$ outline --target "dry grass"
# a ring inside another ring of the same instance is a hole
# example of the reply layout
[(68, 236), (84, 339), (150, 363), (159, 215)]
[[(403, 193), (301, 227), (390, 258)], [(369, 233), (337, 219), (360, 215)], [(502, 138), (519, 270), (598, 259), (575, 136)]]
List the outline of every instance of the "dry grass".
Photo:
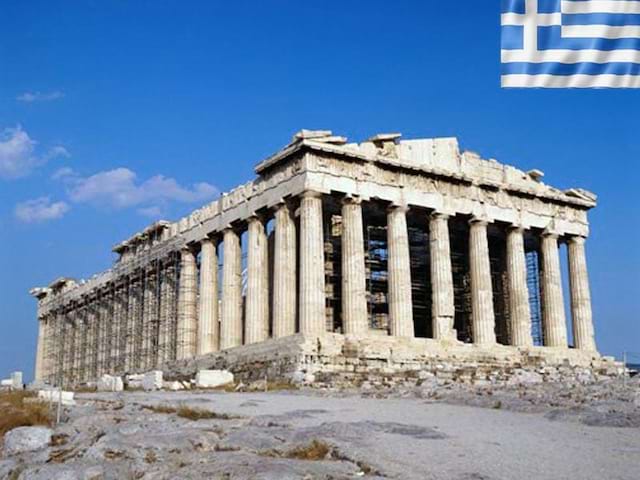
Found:
[(179, 417), (195, 421), (199, 420), (214, 419), (227, 420), (234, 419), (239, 417), (227, 414), (214, 412), (209, 410), (182, 405), (178, 407), (174, 407), (169, 405), (143, 405), (142, 408), (152, 411), (155, 413), (170, 414), (176, 413)]
[(333, 447), (327, 443), (321, 440), (314, 439), (307, 444), (298, 446), (284, 452), (277, 450), (268, 450), (259, 453), (263, 456), (285, 458), (301, 460), (314, 461), (324, 460), (331, 457)]
[(0, 442), (6, 433), (15, 428), (25, 426), (34, 426), (41, 425), (50, 426), (52, 419), (47, 402), (23, 401), (35, 397), (34, 392), (27, 392), (22, 391), (14, 392), (0, 393), (0, 425)]
[(76, 393), (93, 393), (97, 392), (97, 387), (95, 386), (82, 385), (74, 388), (73, 391)]
[(204, 409), (188, 407), (189, 406), (180, 406), (176, 412), (179, 417), (184, 418), (191, 420), (216, 419), (229, 420), (237, 417), (226, 414), (222, 414)]
[(290, 382), (280, 381), (269, 381), (267, 384), (267, 391), (271, 391), (292, 390), (299, 390), (299, 386)]
[(142, 405), (141, 409), (144, 409), (149, 410), (155, 413), (170, 414), (175, 413), (177, 412), (177, 408), (167, 405)]

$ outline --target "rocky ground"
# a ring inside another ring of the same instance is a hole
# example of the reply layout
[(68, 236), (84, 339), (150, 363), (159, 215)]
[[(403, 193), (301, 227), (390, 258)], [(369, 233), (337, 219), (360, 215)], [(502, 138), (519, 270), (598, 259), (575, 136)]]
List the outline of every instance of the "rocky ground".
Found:
[(54, 429), (52, 438), (44, 448), (32, 452), (9, 451), (0, 458), (0, 478), (27, 479), (157, 479), (200, 478), (223, 479), (337, 479), (366, 478), (491, 480), (521, 478), (552, 479), (637, 479), (640, 471), (640, 380), (632, 379), (625, 385), (619, 380), (588, 384), (520, 383), (511, 387), (443, 385), (427, 380), (386, 389), (382, 384), (364, 383), (359, 390), (305, 389), (292, 391), (233, 393), (220, 391), (92, 393), (78, 394), (78, 405), (65, 409), (62, 423)]

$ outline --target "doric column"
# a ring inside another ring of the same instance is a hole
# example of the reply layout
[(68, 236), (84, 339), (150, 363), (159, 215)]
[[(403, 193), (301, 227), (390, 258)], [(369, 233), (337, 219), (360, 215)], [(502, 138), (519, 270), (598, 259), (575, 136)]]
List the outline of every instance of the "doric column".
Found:
[(359, 198), (346, 197), (342, 203), (342, 293), (342, 310), (343, 330), (344, 334), (363, 335), (368, 331), (368, 319), (366, 289), (363, 224), (361, 202)]
[(264, 221), (258, 216), (252, 216), (248, 221), (247, 270), (247, 281), (245, 323), (245, 344), (257, 343), (268, 339), (269, 331), (269, 308), (268, 257), (268, 244)]
[(54, 335), (54, 330), (55, 314), (48, 313), (44, 326), (41, 362), (40, 380), (48, 381), (52, 371), (52, 339)]
[(181, 258), (179, 284), (178, 313), (177, 338), (177, 360), (191, 358), (196, 354), (197, 321), (197, 267), (195, 253), (190, 249), (186, 247), (181, 250)]
[(215, 241), (209, 238), (207, 238), (201, 241), (200, 282), (200, 287), (197, 348), (197, 355), (203, 355), (218, 350), (219, 334), (218, 311), (218, 265), (217, 246)]
[(34, 377), (36, 381), (42, 380), (43, 376), (44, 351), (45, 339), (45, 318), (38, 318), (38, 333), (37, 342), (36, 357)]
[(575, 348), (583, 350), (596, 351), (592, 314), (590, 290), (587, 270), (585, 250), (585, 238), (574, 236), (569, 239), (568, 244), (568, 255), (571, 307), (573, 327), (573, 333)]
[(470, 222), (469, 253), (471, 285), (472, 309), (472, 321), (473, 341), (477, 344), (496, 344), (494, 311), (487, 232), (487, 221), (479, 218), (473, 218)]
[(523, 233), (523, 228), (519, 227), (513, 227), (508, 230), (507, 235), (507, 272), (509, 303), (509, 314), (511, 325), (511, 344), (515, 346), (529, 346), (533, 345), (531, 330), (531, 321), (529, 299), (529, 294), (527, 286), (527, 274)]
[(240, 237), (237, 232), (230, 228), (224, 229), (223, 240), (223, 271), (222, 300), (220, 334), (220, 350), (242, 345), (242, 268)]
[(567, 347), (567, 331), (563, 297), (560, 264), (557, 239), (558, 235), (551, 233), (543, 233), (541, 241), (541, 250), (543, 266), (542, 269), (542, 305), (544, 332), (544, 340), (545, 346), (558, 347)]
[(406, 215), (408, 208), (404, 206), (391, 206), (387, 212), (388, 274), (388, 300), (391, 336), (415, 337), (413, 318), (409, 242)]
[(124, 354), (124, 372), (132, 372), (134, 369), (134, 351), (136, 335), (135, 336), (136, 313), (139, 307), (138, 287), (139, 281), (136, 277), (130, 276), (128, 280), (128, 286), (126, 292), (127, 301), (126, 302), (126, 329), (124, 333), (124, 342), (125, 346), (123, 354)]
[(277, 338), (295, 334), (296, 326), (296, 227), (287, 204), (283, 202), (278, 207), (275, 214), (275, 239), (274, 252), (273, 307), (272, 311), (273, 319), (273, 337)]
[(309, 335), (318, 335), (326, 331), (325, 310), (325, 287), (324, 254), (323, 218), (322, 209), (322, 197), (320, 193), (308, 191), (302, 195), (300, 210), (300, 320), (300, 332)]
[(452, 269), (450, 251), (450, 243), (448, 221), (449, 216), (435, 211), (431, 216), (429, 226), (430, 265), (432, 296), (432, 308), (433, 338), (438, 339), (455, 339), (454, 326), (454, 317), (455, 313)]

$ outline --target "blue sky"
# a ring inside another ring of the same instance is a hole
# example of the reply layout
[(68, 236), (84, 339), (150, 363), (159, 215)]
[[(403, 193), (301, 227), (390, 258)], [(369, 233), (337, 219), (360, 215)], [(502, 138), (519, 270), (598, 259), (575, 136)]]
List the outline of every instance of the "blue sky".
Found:
[(244, 1), (35, 1), (3, 3), (0, 19), (0, 349), (0, 377), (14, 369), (32, 372), (36, 329), (36, 305), (26, 292), (59, 276), (85, 277), (109, 267), (113, 259), (110, 247), (160, 216), (174, 219), (252, 177), (254, 164), (287, 143), (293, 133), (302, 128), (325, 128), (359, 141), (377, 132), (400, 131), (407, 137), (457, 136), (464, 147), (525, 169), (538, 168), (546, 172), (546, 182), (559, 187), (581, 186), (599, 194), (599, 207), (591, 213), (592, 235), (587, 244), (598, 346), (606, 354), (619, 355), (624, 350), (640, 351), (640, 271), (639, 132), (640, 92), (619, 90), (576, 91), (506, 90), (499, 89), (499, 2), (414, 0), (389, 3), (376, 0), (344, 2)]

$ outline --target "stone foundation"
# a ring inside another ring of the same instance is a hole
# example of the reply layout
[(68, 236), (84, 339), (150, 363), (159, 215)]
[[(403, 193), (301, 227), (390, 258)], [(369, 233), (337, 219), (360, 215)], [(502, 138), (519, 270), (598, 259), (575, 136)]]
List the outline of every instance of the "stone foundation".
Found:
[(457, 382), (473, 384), (505, 384), (523, 376), (524, 372), (535, 373), (539, 381), (562, 381), (570, 379), (585, 382), (623, 374), (622, 365), (611, 358), (582, 350), (542, 347), (518, 347), (498, 345), (484, 346), (453, 341), (440, 341), (424, 338), (407, 338), (373, 335), (356, 337), (337, 334), (325, 334), (321, 336), (297, 335), (234, 348), (186, 361), (174, 362), (165, 366), (165, 378), (178, 379), (192, 378), (199, 369), (228, 369), (234, 373), (236, 381), (245, 383), (264, 379), (303, 382), (316, 386), (330, 385), (344, 387), (357, 386), (366, 381), (390, 385), (430, 377), (440, 383)]

